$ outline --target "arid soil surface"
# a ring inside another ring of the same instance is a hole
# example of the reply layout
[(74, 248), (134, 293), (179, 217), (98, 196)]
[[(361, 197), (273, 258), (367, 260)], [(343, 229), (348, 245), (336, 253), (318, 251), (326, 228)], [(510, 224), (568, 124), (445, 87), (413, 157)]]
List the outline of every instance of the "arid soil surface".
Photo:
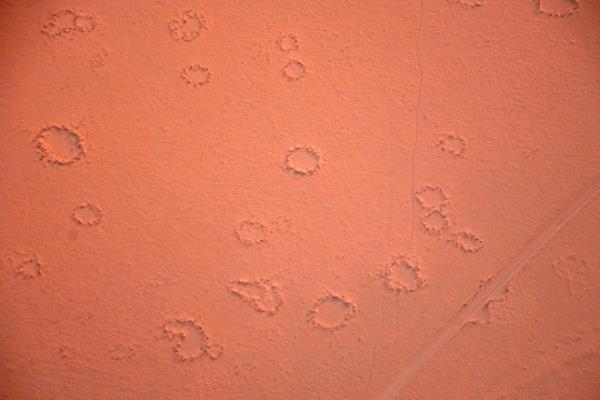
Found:
[(590, 0), (200, 1), (0, 0), (0, 400), (189, 400), (195, 399), (321, 400), (600, 400), (600, 2)]

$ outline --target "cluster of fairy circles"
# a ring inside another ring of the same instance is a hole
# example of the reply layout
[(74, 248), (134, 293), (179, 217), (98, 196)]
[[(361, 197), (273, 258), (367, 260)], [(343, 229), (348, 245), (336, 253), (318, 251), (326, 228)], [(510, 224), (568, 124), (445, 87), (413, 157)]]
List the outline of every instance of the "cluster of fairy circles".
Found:
[[(578, 11), (580, 7), (578, 0), (533, 0), (532, 2), (536, 7), (536, 12), (551, 17), (564, 18), (572, 15)], [(454, 3), (461, 7), (469, 9), (473, 9), (481, 7), (484, 5), (484, 0), (453, 0)]]
[(459, 249), (466, 253), (474, 253), (480, 251), (483, 247), (483, 241), (473, 232), (469, 230), (452, 230), (452, 225), (449, 216), (449, 212), (450, 202), (444, 190), (439, 186), (426, 184), (422, 186), (416, 191), (415, 196), (418, 203), (423, 210), (420, 217), (420, 225), (424, 232), (439, 239), (447, 241)]
[(444, 233), (449, 229), (450, 225), (449, 217), (445, 208), (449, 205), (449, 201), (444, 191), (441, 187), (432, 185), (422, 185), (417, 191), (415, 195), (418, 203), (424, 211), (420, 217), (420, 223), (425, 232), (432, 235), (440, 235)]
[[(476, 234), (468, 230), (452, 231), (448, 211), (450, 202), (441, 186), (424, 185), (414, 194), (423, 211), (419, 221), (425, 233), (445, 239), (467, 253), (475, 253), (483, 248), (483, 242)], [(217, 359), (223, 354), (222, 345), (212, 343), (201, 322), (191, 318), (178, 318), (166, 322), (162, 327), (162, 334), (170, 342), (177, 361), (192, 361), (203, 358)], [(60, 125), (51, 125), (40, 130), (34, 141), (40, 160), (54, 166), (70, 165), (84, 158), (86, 154), (83, 138), (76, 130)], [(306, 314), (306, 320), (319, 329), (334, 331), (341, 329), (357, 316), (358, 309), (355, 303), (344, 295), (327, 292), (316, 300), (312, 308)], [(268, 279), (239, 279), (228, 285), (228, 290), (257, 312), (272, 315), (277, 314), (283, 304), (283, 297), (278, 285)], [(397, 256), (381, 270), (381, 276), (386, 288), (396, 293), (409, 294), (421, 289), (425, 284), (418, 262), (406, 256)], [(51, 13), (41, 32), (50, 37), (70, 37), (95, 30), (98, 23), (94, 17), (68, 8)], [(316, 174), (320, 169), (324, 160), (319, 150), (309, 146), (297, 146), (288, 150), (283, 163), (284, 170), (297, 178)], [(207, 29), (207, 22), (203, 15), (189, 9), (178, 14), (167, 26), (173, 40), (188, 42), (195, 40)], [(569, 281), (572, 291), (581, 290), (584, 274), (587, 264), (585, 260), (574, 256), (557, 258), (553, 263), (555, 274)], [(242, 244), (251, 245), (265, 243), (271, 231), (267, 225), (253, 219), (241, 221), (236, 231), (236, 235)], [(577, 0), (537, 0), (538, 12), (555, 17), (565, 17), (573, 14), (580, 8)], [(42, 276), (44, 267), (37, 256), (24, 254), (13, 260), (15, 273), (26, 279)], [(72, 218), (80, 226), (96, 226), (102, 221), (103, 211), (92, 203), (84, 203), (73, 209)], [(192, 64), (182, 70), (181, 79), (190, 86), (196, 88), (210, 83), (211, 74), (208, 68), (199, 64)], [(465, 139), (455, 134), (449, 134), (439, 139), (436, 145), (440, 150), (458, 158), (463, 158), (467, 147)], [(296, 58), (289, 57), (281, 70), (284, 79), (291, 82), (297, 81), (307, 76), (307, 69), (305, 63)], [(299, 36), (292, 34), (282, 34), (276, 41), (277, 47), (283, 52), (290, 54), (300, 49)], [(133, 345), (115, 347), (113, 359), (120, 360), (133, 357), (137, 347)], [(479, 7), (483, 5), (482, 0), (455, 0), (459, 4), (466, 7)]]
[(42, 129), (34, 139), (34, 144), (38, 152), (39, 159), (50, 165), (57, 166), (65, 166), (70, 165), (80, 160), (85, 157), (85, 149), (82, 138), (76, 131), (61, 125), (52, 125)]
[[(74, 129), (61, 125), (54, 124), (41, 129), (32, 142), (40, 161), (54, 167), (64, 167), (69, 166), (83, 159), (86, 155), (85, 147), (82, 136)], [(72, 211), (71, 217), (74, 222), (82, 226), (96, 226), (102, 221), (103, 213), (99, 207), (91, 203), (82, 203)], [(29, 279), (42, 275), (44, 266), (35, 255), (20, 255), (16, 263), (16, 272), (23, 277)], [(60, 12), (53, 14), (52, 24), (57, 24), (60, 18), (67, 16), (72, 17), (81, 15), (70, 12)], [(62, 27), (63, 32), (68, 32), (68, 28)]]
[[(255, 311), (269, 316), (273, 316), (279, 313), (280, 309), (284, 305), (283, 295), (278, 285), (271, 278), (255, 279), (246, 279), (240, 278), (226, 285), (228, 291), (250, 307)], [(306, 314), (306, 318), (314, 327), (328, 331), (335, 331), (344, 328), (350, 321), (356, 317), (357, 311), (357, 307), (355, 303), (347, 297), (341, 294), (337, 294), (326, 291), (323, 295), (316, 300), (313, 306)], [(419, 287), (423, 283), (418, 283)]]
[(336, 331), (346, 326), (350, 321), (356, 317), (357, 313), (357, 305), (344, 295), (327, 292), (316, 300), (311, 310), (308, 311), (306, 317), (307, 321), (316, 327), (328, 331)]
[(412, 259), (403, 255), (398, 256), (394, 256), (390, 263), (383, 267), (381, 274), (385, 287), (390, 290), (400, 294), (408, 294), (416, 291), (424, 286), (425, 282), (424, 278), (421, 275), (419, 263)]
[[(207, 22), (203, 15), (192, 10), (187, 10), (180, 13), (168, 23), (168, 28), (170, 35), (173, 40), (185, 42), (190, 42), (198, 38), (203, 31), (207, 30)], [(211, 74), (208, 68), (200, 64), (193, 64), (186, 67), (181, 71), (180, 77), (189, 87), (197, 88), (209, 84), (211, 79)]]
[[(317, 299), (312, 307), (306, 314), (307, 321), (317, 328), (327, 331), (336, 331), (345, 327), (357, 314), (357, 305), (344, 295), (326, 292)], [(272, 316), (278, 313), (283, 303), (283, 296), (277, 284), (270, 279), (239, 279), (227, 285), (229, 291), (257, 312)], [(202, 352), (198, 350), (186, 358), (197, 358), (202, 356)], [(206, 340), (201, 336), (195, 340), (202, 344), (195, 347), (202, 348)], [(176, 346), (177, 354), (181, 354), (181, 349)]]
[[(282, 169), (293, 177), (307, 177), (315, 174), (321, 169), (324, 159), (320, 151), (314, 147), (310, 146), (295, 146), (286, 152), (282, 165)], [(251, 217), (240, 222), (235, 230), (235, 235), (240, 242), (247, 246), (259, 245), (267, 242), (272, 232), (271, 227), (255, 218)], [(289, 232), (289, 221), (284, 221), (280, 220), (275, 223), (278, 233)]]
[(192, 361), (207, 357), (214, 360), (220, 357), (223, 351), (222, 345), (212, 343), (210, 338), (206, 333), (201, 323), (197, 320), (190, 318), (178, 318), (166, 322), (163, 326), (163, 336), (174, 344), (172, 348), (177, 360), (183, 362)]
[[(304, 62), (296, 58), (288, 58), (285, 64), (281, 70), (281, 75), (285, 80), (290, 82), (297, 81), (307, 76), (307, 68)], [(281, 34), (275, 42), (279, 50), (289, 54), (300, 49), (300, 41), (297, 35), (293, 34)]]
[(43, 25), (42, 30), (43, 33), (50, 37), (71, 37), (77, 34), (91, 32), (97, 27), (96, 19), (92, 16), (88, 15), (69, 9), (64, 9), (51, 13), (47, 22)]

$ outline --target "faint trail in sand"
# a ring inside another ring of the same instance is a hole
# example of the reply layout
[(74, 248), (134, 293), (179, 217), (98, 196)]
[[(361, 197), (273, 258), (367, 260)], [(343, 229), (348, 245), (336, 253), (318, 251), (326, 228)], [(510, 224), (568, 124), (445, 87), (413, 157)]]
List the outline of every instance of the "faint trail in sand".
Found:
[[(420, 0), (419, 17), (419, 23), (415, 47), (415, 52), (418, 69), (418, 90), (415, 111), (415, 130), (411, 153), (411, 172), (410, 183), (411, 187), (410, 216), (410, 227), (409, 240), (407, 248), (409, 250), (412, 244), (414, 232), (415, 187), (415, 158), (420, 126), (419, 121), (421, 104), (423, 75), (421, 64), (421, 51), (420, 46), (423, 23), (423, 13), (424, 7), (423, 0)], [(369, 391), (373, 378), (376, 345), (379, 333), (383, 331), (383, 318), (382, 301), (380, 297), (377, 305), (378, 313), (378, 323), (373, 331), (372, 342), (369, 361), (369, 375), (366, 387)], [(387, 243), (386, 241), (387, 252), (390, 256), (394, 254), (391, 242), (391, 218), (389, 217), (386, 229)], [(391, 171), (394, 169), (393, 160), (393, 137), (392, 135), (388, 146), (390, 157), (388, 164)], [(393, 198), (391, 173), (388, 174), (388, 191), (390, 204), (393, 204)], [(394, 327), (398, 326), (398, 315), (396, 314), (394, 318)], [(393, 207), (389, 206), (389, 214), (392, 215)]]
[(547, 241), (568, 222), (588, 203), (600, 192), (600, 180), (598, 180), (546, 226), (541, 233), (527, 244), (516, 258), (506, 265), (492, 281), (482, 289), (472, 302), (465, 307), (414, 356), (396, 376), (392, 383), (388, 385), (380, 399), (385, 400), (392, 400), (410, 380), (440, 349), (444, 347), (469, 319), (487, 302), (501, 291), (520, 271), (529, 259), (533, 257)]
[(410, 225), (409, 248), (412, 243), (414, 231), (414, 219), (415, 197), (415, 159), (419, 133), (420, 129), (420, 119), (422, 95), (423, 73), (421, 62), (421, 39), (423, 24), (424, 5), (422, 0), (420, 0), (419, 19), (419, 23), (415, 48), (419, 79), (418, 84), (418, 89), (415, 116), (415, 130), (411, 156), (411, 200)]

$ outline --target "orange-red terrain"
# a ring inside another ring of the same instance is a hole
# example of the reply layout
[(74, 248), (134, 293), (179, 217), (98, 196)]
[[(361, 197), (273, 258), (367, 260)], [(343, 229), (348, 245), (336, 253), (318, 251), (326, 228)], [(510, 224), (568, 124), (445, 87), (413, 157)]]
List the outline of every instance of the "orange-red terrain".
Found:
[(322, 399), (327, 400), (593, 400), (600, 398), (600, 2), (591, 0), (231, 1), (151, 0), (145, 1), (1, 0), (0, 83), (0, 400)]

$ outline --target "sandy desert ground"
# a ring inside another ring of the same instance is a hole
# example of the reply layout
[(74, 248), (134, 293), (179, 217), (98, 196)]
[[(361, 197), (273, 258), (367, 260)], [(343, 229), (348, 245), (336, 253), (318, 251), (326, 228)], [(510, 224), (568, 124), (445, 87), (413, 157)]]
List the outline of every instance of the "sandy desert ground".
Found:
[(1, 0), (0, 113), (0, 400), (320, 399), (327, 400), (596, 400), (600, 395), (600, 2), (589, 0), (345, 0), (159, 1)]

